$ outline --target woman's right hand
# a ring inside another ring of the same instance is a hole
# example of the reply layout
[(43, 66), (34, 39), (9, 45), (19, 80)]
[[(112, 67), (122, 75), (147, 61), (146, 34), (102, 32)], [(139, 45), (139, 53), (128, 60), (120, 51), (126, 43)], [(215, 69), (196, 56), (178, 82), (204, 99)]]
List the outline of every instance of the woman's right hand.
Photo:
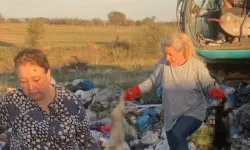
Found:
[(125, 100), (130, 100), (131, 101), (135, 100), (136, 97), (140, 96), (141, 92), (138, 86), (138, 85), (135, 86), (131, 88), (128, 88), (125, 92)]

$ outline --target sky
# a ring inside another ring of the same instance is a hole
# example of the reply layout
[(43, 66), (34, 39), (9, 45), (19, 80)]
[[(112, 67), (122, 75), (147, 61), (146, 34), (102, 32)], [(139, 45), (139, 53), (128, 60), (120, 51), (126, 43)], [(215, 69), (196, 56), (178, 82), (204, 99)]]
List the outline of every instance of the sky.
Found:
[(0, 13), (6, 18), (22, 18), (31, 17), (62, 18), (66, 18), (64, 17), (73, 18), (81, 18), (88, 19), (99, 18), (107, 20), (107, 14), (112, 11), (118, 11), (122, 12), (126, 15), (128, 19), (142, 19), (146, 17), (155, 16), (157, 21), (171, 21), (175, 20), (175, 14), (176, 0), (0, 0)]

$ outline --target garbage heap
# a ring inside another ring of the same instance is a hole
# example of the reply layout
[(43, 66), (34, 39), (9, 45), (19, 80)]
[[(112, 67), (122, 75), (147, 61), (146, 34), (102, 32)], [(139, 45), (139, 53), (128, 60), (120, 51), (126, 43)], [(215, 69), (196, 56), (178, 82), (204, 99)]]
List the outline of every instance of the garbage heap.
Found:
[[(123, 144), (125, 149), (134, 149), (138, 150), (142, 149), (155, 150), (168, 150), (169, 148), (166, 135), (163, 126), (163, 112), (161, 102), (161, 88), (157, 88), (157, 93), (158, 99), (154, 100), (143, 101), (139, 98), (133, 101), (125, 101), (125, 118), (123, 122), (125, 137)], [(112, 118), (111, 113), (118, 103), (119, 96), (124, 92), (122, 88), (112, 85), (108, 86), (102, 89), (99, 89), (94, 86), (93, 82), (83, 79), (78, 79), (67, 85), (66, 87), (77, 95), (86, 109), (92, 135), (93, 135), (100, 146), (104, 149), (109, 149), (110, 134), (112, 127)], [(225, 92), (229, 104), (232, 109), (233, 114), (237, 121), (232, 125), (230, 125), (230, 140), (232, 143), (231, 147), (239, 147), (247, 149), (250, 149), (249, 143), (250, 131), (250, 85), (243, 83), (228, 83), (220, 85), (220, 86)], [(215, 117), (215, 112), (208, 110), (221, 104), (220, 102), (206, 95), (207, 103), (207, 118), (198, 130), (188, 138), (190, 150), (194, 150), (211, 149), (213, 146), (214, 133)]]
[[(123, 143), (123, 147), (128, 150), (133, 149), (139, 150), (142, 149), (168, 149), (168, 144), (166, 138), (165, 132), (163, 128), (163, 117), (161, 101), (159, 99), (155, 100), (152, 100), (152, 103), (148, 104), (145, 103), (140, 99), (133, 101), (125, 101), (125, 113), (124, 118), (122, 122), (123, 126), (123, 130), (125, 137)], [(78, 79), (65, 86), (66, 88), (74, 92), (84, 106), (86, 110), (90, 128), (93, 136), (101, 147), (104, 149), (109, 149), (109, 147), (112, 125), (112, 112), (117, 105), (120, 97), (124, 91), (120, 87), (113, 85), (108, 86), (102, 89), (99, 89), (95, 87), (92, 81), (84, 79)]]
[[(124, 110), (125, 110), (123, 119), (121, 120), (122, 126), (122, 130), (124, 137), (122, 145), (125, 150), (170, 150), (165, 131), (163, 127), (163, 113), (161, 97), (161, 88), (157, 88), (157, 99), (144, 101), (139, 98), (133, 101), (126, 101)], [(86, 110), (88, 121), (92, 135), (103, 150), (107, 150), (112, 149), (110, 145), (111, 134), (113, 125), (112, 120), (114, 109), (118, 107), (119, 100), (124, 91), (120, 87), (113, 85), (106, 86), (102, 89), (96, 88), (94, 84), (91, 80), (83, 79), (76, 79), (64, 87), (76, 94)], [(224, 91), (228, 100), (227, 104), (227, 108), (231, 108), (234, 122), (230, 122), (230, 137), (231, 147), (235, 149), (250, 149), (250, 90), (250, 85), (243, 83), (227, 83), (220, 86)], [(207, 105), (207, 116), (204, 122), (199, 129), (188, 138), (190, 150), (208, 150), (213, 148), (216, 110), (217, 106), (221, 105), (220, 101), (214, 99), (206, 95)], [(11, 129), (0, 136), (0, 150), (8, 143), (8, 136), (11, 134)]]

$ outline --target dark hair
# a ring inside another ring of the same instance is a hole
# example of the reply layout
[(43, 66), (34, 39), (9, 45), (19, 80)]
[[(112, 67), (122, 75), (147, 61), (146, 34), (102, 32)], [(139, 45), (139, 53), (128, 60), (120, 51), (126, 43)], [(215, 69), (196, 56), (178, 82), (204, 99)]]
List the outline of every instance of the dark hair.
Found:
[(37, 49), (23, 49), (22, 51), (18, 52), (18, 53), (14, 59), (15, 68), (19, 67), (21, 65), (28, 63), (30, 63), (34, 65), (37, 65), (45, 70), (46, 74), (47, 72), (50, 68), (50, 67), (47, 57), (41, 50)]

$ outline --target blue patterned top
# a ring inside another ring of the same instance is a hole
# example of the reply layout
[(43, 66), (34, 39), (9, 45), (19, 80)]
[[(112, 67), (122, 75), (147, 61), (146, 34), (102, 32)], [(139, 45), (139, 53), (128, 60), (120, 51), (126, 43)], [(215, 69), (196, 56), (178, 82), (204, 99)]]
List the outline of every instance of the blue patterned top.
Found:
[(10, 149), (17, 150), (26, 150), (30, 149), (35, 150), (45, 150), (49, 149), (62, 150), (76, 150), (95, 149), (99, 149), (99, 148), (91, 134), (87, 123), (85, 110), (79, 103), (77, 99), (74, 94), (67, 90), (63, 86), (55, 85), (56, 90), (56, 94), (55, 98), (53, 102), (48, 105), (49, 113), (44, 111), (39, 107), (37, 103), (28, 97), (27, 98), (20, 89), (10, 92), (3, 96), (2, 100), (0, 102), (0, 131), (3, 132), (12, 127), (12, 131), (10, 139)]

